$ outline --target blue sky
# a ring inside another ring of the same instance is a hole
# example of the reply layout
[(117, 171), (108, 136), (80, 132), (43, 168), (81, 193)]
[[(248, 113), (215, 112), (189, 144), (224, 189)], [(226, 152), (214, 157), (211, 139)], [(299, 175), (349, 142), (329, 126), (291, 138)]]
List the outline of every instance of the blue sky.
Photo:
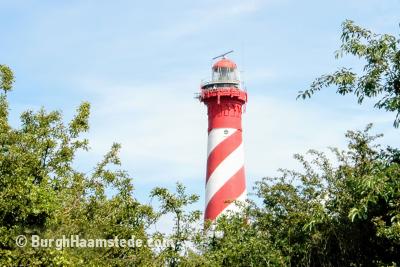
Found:
[(49, 110), (62, 110), (66, 120), (72, 118), (75, 108), (83, 101), (89, 101), (92, 105), (90, 141), (91, 151), (78, 156), (76, 163), (81, 170), (89, 171), (115, 141), (122, 144), (121, 156), (124, 168), (132, 175), (137, 197), (147, 203), (150, 189), (159, 185), (172, 188), (177, 181), (183, 182), (189, 190), (202, 196), (197, 208), (203, 209), (206, 157), (207, 123), (205, 107), (193, 98), (201, 80), (209, 76), (212, 57), (229, 50), (235, 50), (231, 57), (239, 65), (249, 94), (249, 101), (244, 118), (244, 136), (248, 185), (250, 192), (255, 181), (264, 176), (275, 175), (278, 168), (300, 168), (291, 155), (313, 148), (325, 151), (328, 146), (345, 147), (344, 133), (348, 129), (361, 129), (369, 122), (375, 122), (375, 131), (386, 133), (381, 143), (399, 146), (399, 131), (392, 128), (394, 115), (373, 109), (371, 101), (360, 107), (352, 96), (342, 97), (327, 89), (308, 101), (296, 101), (297, 92), (307, 87), (316, 76), (333, 71), (340, 65), (359, 67), (361, 63), (351, 58), (335, 61), (333, 53), (340, 45), (341, 23), (346, 19), (352, 19), (358, 24), (380, 33), (399, 35), (400, 0), (384, 0), (292, 1), (288, 0), (242, 1), (64, 1), (0, 1), (0, 63), (9, 65), (16, 73), (15, 90), (10, 94), (12, 123), (17, 127), (19, 114), (28, 108), (35, 109), (44, 106)]

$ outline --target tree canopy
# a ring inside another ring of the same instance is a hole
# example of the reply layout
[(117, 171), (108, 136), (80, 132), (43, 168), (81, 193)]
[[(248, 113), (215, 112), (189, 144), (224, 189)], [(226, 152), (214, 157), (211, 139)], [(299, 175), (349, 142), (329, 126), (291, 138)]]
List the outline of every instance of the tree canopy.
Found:
[(396, 113), (393, 126), (398, 127), (400, 123), (400, 39), (388, 34), (376, 34), (367, 29), (360, 27), (350, 20), (345, 20), (342, 25), (342, 34), (341, 36), (342, 44), (339, 50), (335, 52), (335, 57), (340, 58), (346, 55), (353, 55), (365, 62), (362, 73), (358, 74), (349, 67), (343, 67), (331, 74), (326, 74), (319, 77), (312, 83), (309, 89), (299, 92), (298, 98), (309, 98), (316, 92), (325, 87), (337, 86), (337, 93), (342, 95), (353, 94), (357, 97), (359, 105), (363, 102), (365, 98), (378, 98), (374, 107)]

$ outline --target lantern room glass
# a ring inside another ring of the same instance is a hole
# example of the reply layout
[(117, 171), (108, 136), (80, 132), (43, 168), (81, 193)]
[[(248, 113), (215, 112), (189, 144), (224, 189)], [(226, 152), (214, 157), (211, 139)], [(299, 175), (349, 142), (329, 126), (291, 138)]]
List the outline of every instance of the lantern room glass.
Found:
[(218, 67), (216, 68), (214, 68), (212, 72), (212, 82), (235, 82), (235, 83), (239, 81), (239, 77), (238, 72), (236, 68)]

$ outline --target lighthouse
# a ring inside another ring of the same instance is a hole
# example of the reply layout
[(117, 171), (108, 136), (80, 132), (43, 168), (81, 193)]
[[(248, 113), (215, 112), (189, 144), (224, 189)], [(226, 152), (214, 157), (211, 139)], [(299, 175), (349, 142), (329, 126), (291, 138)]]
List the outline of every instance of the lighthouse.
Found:
[(244, 156), (242, 134), (242, 115), (247, 99), (247, 92), (242, 88), (239, 76), (237, 65), (231, 60), (225, 57), (231, 51), (215, 58), (216, 62), (212, 65), (212, 73), (211, 80), (201, 84), (199, 99), (207, 106), (208, 116), (208, 134), (207, 161), (205, 199), (205, 220), (215, 220), (217, 217), (230, 211), (238, 211), (238, 207), (234, 201), (244, 201), (246, 198), (246, 187), (244, 163)]

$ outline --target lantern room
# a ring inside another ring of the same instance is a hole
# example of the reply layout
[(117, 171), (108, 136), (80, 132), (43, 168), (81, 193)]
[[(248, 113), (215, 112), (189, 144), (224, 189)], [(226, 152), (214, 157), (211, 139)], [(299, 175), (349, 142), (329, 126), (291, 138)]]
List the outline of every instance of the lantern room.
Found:
[(233, 61), (224, 57), (227, 54), (234, 51), (229, 52), (212, 59), (214, 60), (220, 58), (219, 60), (215, 62), (212, 66), (212, 75), (211, 80), (204, 82), (203, 80), (200, 87), (200, 93), (196, 97), (207, 105), (214, 102), (218, 104), (230, 102), (231, 103), (235, 103), (241, 106), (247, 102), (247, 93), (240, 81), (239, 72), (237, 66), (234, 61)]
[(213, 65), (212, 70), (212, 77), (211, 82), (214, 83), (230, 83), (239, 84), (240, 82), (239, 74), (237, 69), (237, 65), (232, 61), (228, 59), (224, 58), (222, 58)]

